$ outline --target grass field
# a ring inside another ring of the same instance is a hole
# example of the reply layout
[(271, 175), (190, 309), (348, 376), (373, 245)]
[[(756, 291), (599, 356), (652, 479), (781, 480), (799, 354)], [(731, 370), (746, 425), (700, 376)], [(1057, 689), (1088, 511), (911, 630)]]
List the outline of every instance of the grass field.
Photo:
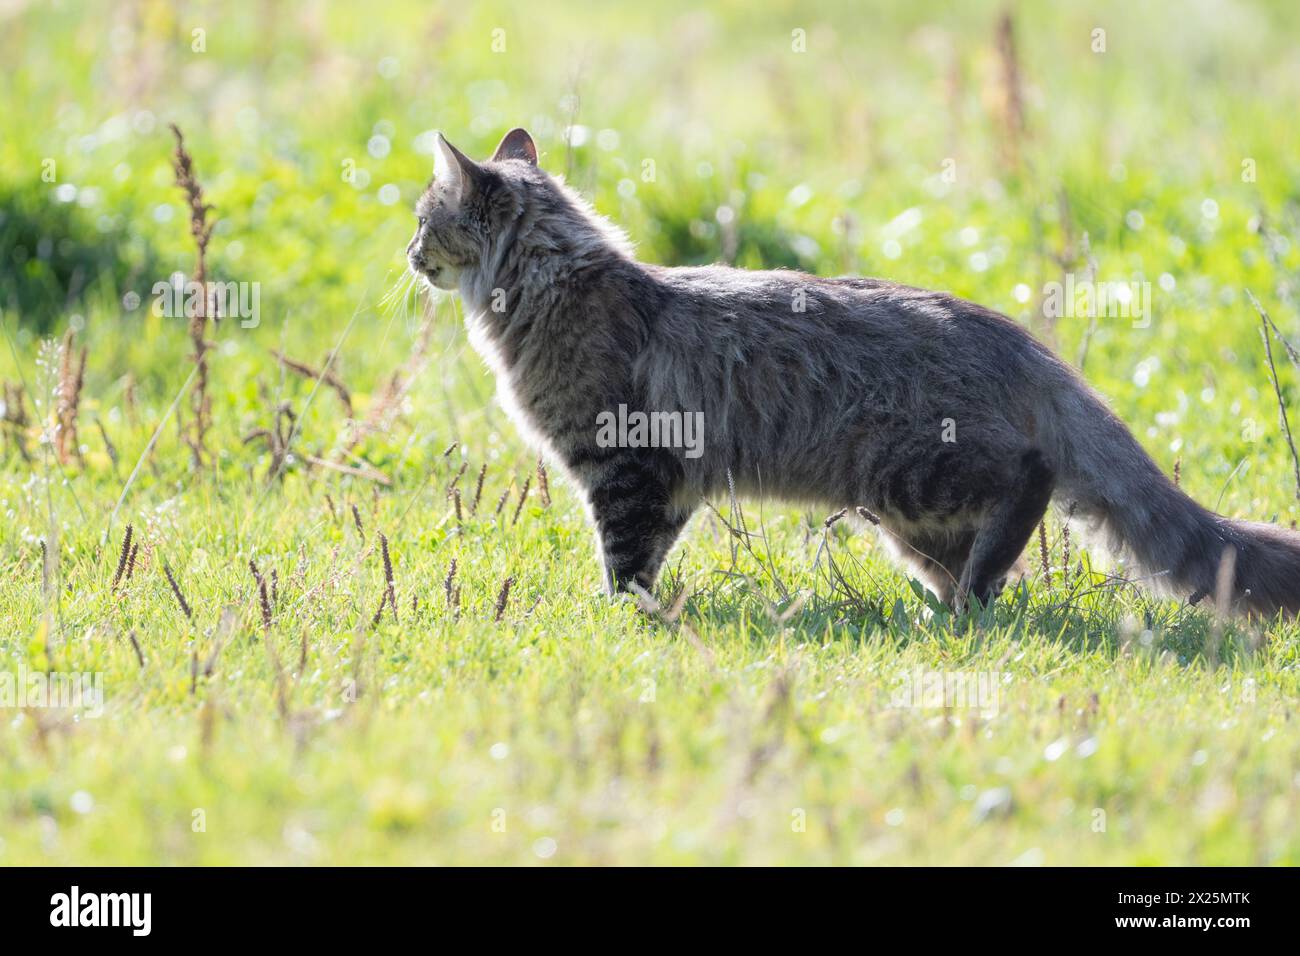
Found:
[[(1148, 598), (1050, 515), (1023, 584), (980, 613), (954, 618), (888, 562), (873, 535), (775, 501), (712, 501), (675, 551), (654, 612), (604, 599), (582, 507), (552, 469), (549, 486), (492, 397), (494, 383), (466, 342), (456, 300), (419, 298), (402, 277), (413, 202), (431, 171), (431, 129), (482, 157), (512, 125), (529, 126), (544, 157), (632, 235), (643, 259), (876, 275), (954, 292), (1012, 315), (1082, 366), (1160, 463), (1197, 499), (1230, 515), (1294, 524), (1298, 488), (1250, 290), (1291, 342), (1300, 342), (1295, 286), (1300, 260), (1300, 11), (1281, 3), (863, 4), (499, 4), (25, 3), (0, 3), (0, 379), (6, 383), (0, 469), (0, 670), (14, 694), (33, 675), (98, 675), (103, 713), (0, 699), (0, 864), (470, 864), (1300, 864), (1300, 628), (1288, 622), (1219, 622), (1208, 609)], [(186, 319), (153, 313), (153, 285), (196, 268), (189, 213), (174, 177), (172, 121), (182, 129), (215, 224), (206, 256), (208, 278), (258, 284), (259, 315), (206, 327), (208, 429), (195, 451), (196, 365)], [(1149, 289), (1149, 319), (1042, 314), (1043, 289), (1070, 276)], [(1295, 418), (1298, 372), (1273, 338), (1279, 393)], [(914, 692), (936, 680), (979, 690), (979, 707)], [(293, 370), (274, 354), (334, 373), (347, 394)], [(127, 526), (136, 549), (117, 574)]]

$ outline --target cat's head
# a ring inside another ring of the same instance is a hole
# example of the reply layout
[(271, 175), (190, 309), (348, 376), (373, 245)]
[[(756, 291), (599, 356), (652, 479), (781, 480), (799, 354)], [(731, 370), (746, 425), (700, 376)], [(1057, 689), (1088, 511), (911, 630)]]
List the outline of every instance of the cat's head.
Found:
[(411, 269), (436, 287), (450, 291), (458, 288), (462, 272), (477, 268), (492, 252), (493, 242), (521, 212), (529, 190), (541, 185), (548, 178), (537, 167), (537, 151), (530, 134), (518, 127), (505, 135), (490, 160), (476, 164), (438, 133), (436, 139), (436, 160), (434, 177), (414, 207), (418, 226), (406, 250)]

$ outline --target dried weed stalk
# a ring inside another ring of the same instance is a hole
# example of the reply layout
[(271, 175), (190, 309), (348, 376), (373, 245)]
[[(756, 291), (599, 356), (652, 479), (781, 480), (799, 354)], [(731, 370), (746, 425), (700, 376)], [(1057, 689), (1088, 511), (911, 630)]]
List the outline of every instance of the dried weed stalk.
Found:
[(204, 291), (199, 308), (190, 319), (188, 330), (192, 345), (192, 357), (198, 370), (191, 396), (191, 418), (185, 440), (191, 450), (193, 466), (199, 468), (208, 454), (205, 444), (206, 434), (211, 424), (211, 407), (208, 392), (209, 371), (206, 355), (212, 344), (206, 340), (206, 325), (211, 309), (208, 293), (206, 255), (214, 223), (208, 220), (208, 214), (212, 208), (205, 200), (203, 190), (195, 175), (192, 158), (186, 149), (181, 131), (175, 124), (170, 124), (177, 143), (173, 159), (176, 184), (184, 193), (189, 211), (190, 230), (196, 249), (196, 261), (193, 279)]
[(88, 348), (83, 345), (78, 355), (75, 348), (75, 331), (70, 328), (65, 335), (60, 352), (59, 378), (56, 395), (56, 413), (58, 424), (55, 441), (57, 458), (61, 464), (68, 465), (74, 456), (80, 457), (77, 429), (80, 399), (83, 387)]
[(271, 349), (271, 354), (286, 368), (304, 377), (319, 381), (334, 390), (344, 407), (346, 415), (350, 420), (353, 416), (353, 407), (350, 391), (337, 373), (327, 367), (323, 370), (319, 370), (303, 362), (291, 358), (278, 350)]

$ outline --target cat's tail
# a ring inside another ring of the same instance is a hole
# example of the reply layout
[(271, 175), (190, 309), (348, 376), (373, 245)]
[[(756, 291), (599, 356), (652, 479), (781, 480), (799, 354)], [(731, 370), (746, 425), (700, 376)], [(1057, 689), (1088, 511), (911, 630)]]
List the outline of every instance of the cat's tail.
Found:
[(1057, 475), (1059, 501), (1103, 535), (1109, 550), (1137, 564), (1139, 582), (1157, 591), (1197, 602), (1204, 598), (1227, 605), (1236, 612), (1272, 615), (1279, 611), (1300, 615), (1300, 533), (1267, 524), (1225, 518), (1196, 503), (1166, 477), (1125, 426), (1087, 385), (1072, 375), (1070, 381), (1055, 382), (1039, 420), (1039, 439)]

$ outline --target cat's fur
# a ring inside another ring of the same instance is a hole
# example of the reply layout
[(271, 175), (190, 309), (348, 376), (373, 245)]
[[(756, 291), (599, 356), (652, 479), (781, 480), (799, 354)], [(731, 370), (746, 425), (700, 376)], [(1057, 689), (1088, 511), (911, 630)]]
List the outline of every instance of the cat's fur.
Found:
[[(870, 278), (823, 279), (791, 271), (746, 271), (726, 267), (668, 268), (638, 263), (623, 235), (538, 165), (535, 146), (525, 131), (509, 132), (490, 161), (475, 163), (438, 137), (438, 170), (416, 209), (420, 223), (407, 251), (412, 269), (440, 288), (460, 291), (472, 340), (496, 374), (502, 402), (528, 438), (561, 464), (583, 492), (595, 527), (607, 587), (648, 586), (701, 497), (724, 494), (731, 475), (738, 491), (835, 508), (863, 506), (879, 517), (886, 539), (932, 590), (949, 602), (993, 597), (1054, 497), (1136, 563), (1150, 587), (1189, 599), (1216, 594), (1220, 575), (1233, 608), (1263, 613), (1300, 611), (1300, 535), (1271, 526), (1230, 519), (1201, 508), (1168, 480), (1101, 398), (1070, 368), (1011, 319), (949, 295)], [(682, 449), (600, 447), (597, 416), (621, 405), (638, 411), (704, 412), (703, 455), (689, 458)]]

